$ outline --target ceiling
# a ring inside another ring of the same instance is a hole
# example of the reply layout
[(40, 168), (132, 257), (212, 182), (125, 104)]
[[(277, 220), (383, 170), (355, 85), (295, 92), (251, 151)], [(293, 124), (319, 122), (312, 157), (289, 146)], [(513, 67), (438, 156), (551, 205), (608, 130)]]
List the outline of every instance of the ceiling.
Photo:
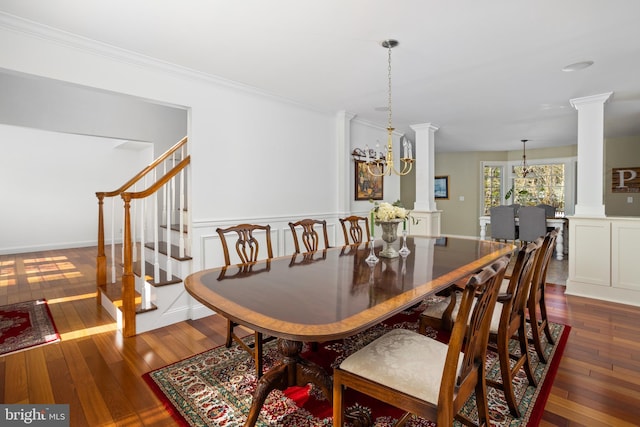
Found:
[[(346, 110), (365, 120), (386, 126), (387, 84), (387, 51), (379, 45), (383, 39), (396, 38), (400, 45), (392, 50), (393, 126), (411, 135), (410, 124), (432, 123), (440, 128), (436, 135), (436, 151), (488, 150), (520, 150), (520, 139), (529, 139), (528, 149), (577, 143), (577, 111), (570, 106), (569, 99), (614, 92), (605, 107), (605, 137), (640, 135), (640, 0), (447, 0), (346, 0), (122, 0), (100, 1), (72, 0), (0, 0), (0, 11), (107, 44), (243, 84), (328, 112)], [(581, 71), (562, 72), (565, 65), (588, 60), (595, 64)]]

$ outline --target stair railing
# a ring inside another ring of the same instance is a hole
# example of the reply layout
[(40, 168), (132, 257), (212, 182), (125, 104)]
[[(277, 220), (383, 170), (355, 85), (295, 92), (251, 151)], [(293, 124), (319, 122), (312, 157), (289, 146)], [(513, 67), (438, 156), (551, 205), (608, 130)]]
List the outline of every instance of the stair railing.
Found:
[[(116, 243), (116, 196), (121, 196), (124, 203), (124, 214), (122, 218), (124, 231), (122, 252), (123, 266), (123, 286), (127, 271), (133, 274), (133, 262), (140, 262), (141, 276), (146, 284), (147, 275), (144, 249), (146, 237), (153, 235), (154, 256), (153, 263), (153, 277), (157, 279), (160, 275), (159, 248), (159, 220), (167, 226), (167, 236), (171, 235), (171, 208), (176, 206), (170, 199), (175, 199), (175, 193), (168, 192), (167, 188), (176, 186), (176, 176), (179, 182), (179, 203), (180, 215), (179, 232), (182, 237), (185, 231), (183, 213), (186, 209), (185, 203), (186, 177), (184, 170), (190, 159), (187, 153), (187, 137), (185, 137), (119, 188), (108, 192), (95, 192), (98, 199), (98, 243), (96, 265), (97, 302), (100, 306), (102, 297), (101, 290), (107, 286), (107, 258), (105, 248), (105, 230), (104, 199), (109, 198), (111, 202), (111, 223), (110, 230), (111, 254), (110, 258), (111, 274), (110, 283), (116, 283), (117, 264), (115, 251)], [(150, 305), (150, 292), (148, 285), (142, 294), (142, 306), (147, 309)], [(184, 256), (187, 249), (185, 240), (181, 237), (179, 253)], [(129, 292), (135, 295), (135, 289), (123, 289), (123, 296)], [(162, 219), (158, 214), (158, 203), (162, 203)], [(147, 224), (151, 220), (154, 232), (149, 231)], [(167, 262), (169, 275), (171, 271), (171, 263)], [(131, 199), (137, 200), (132, 209)], [(133, 316), (135, 319), (135, 304), (133, 304)], [(143, 187), (144, 191), (137, 191), (137, 187)], [(157, 190), (163, 188), (159, 198)], [(171, 249), (169, 236), (167, 247)], [(155, 183), (148, 188), (147, 182)], [(148, 203), (153, 203), (150, 210)], [(130, 318), (131, 314), (123, 316)], [(135, 335), (135, 322), (133, 330)], [(132, 215), (135, 220), (131, 220)]]
[[(172, 263), (170, 259), (172, 247), (171, 242), (171, 212), (175, 206), (171, 201), (177, 180), (181, 183), (185, 181), (184, 170), (190, 162), (190, 156), (187, 156), (148, 188), (139, 192), (123, 192), (121, 196), (124, 202), (124, 220), (123, 261), (124, 266), (122, 280), (122, 303), (123, 321), (122, 330), (125, 337), (136, 335), (135, 318), (136, 312), (135, 289), (135, 279), (133, 269), (133, 249), (135, 241), (132, 236), (131, 201), (136, 200), (143, 201), (142, 207), (145, 201), (162, 191), (169, 196), (169, 200), (164, 202), (169, 205), (166, 214), (167, 239), (166, 243), (167, 251), (167, 261), (165, 268), (167, 278), (172, 278)], [(143, 286), (141, 293), (142, 298), (141, 305), (142, 310), (149, 309), (151, 305), (150, 296), (150, 286), (146, 278), (144, 270), (142, 270)], [(145, 265), (144, 247), (145, 243), (142, 239), (139, 243), (141, 247), (139, 262), (141, 266)], [(153, 250), (158, 251), (159, 243), (156, 238)], [(184, 206), (179, 206), (180, 212), (184, 211)], [(145, 214), (140, 218), (144, 222)], [(141, 229), (145, 228), (142, 222)]]

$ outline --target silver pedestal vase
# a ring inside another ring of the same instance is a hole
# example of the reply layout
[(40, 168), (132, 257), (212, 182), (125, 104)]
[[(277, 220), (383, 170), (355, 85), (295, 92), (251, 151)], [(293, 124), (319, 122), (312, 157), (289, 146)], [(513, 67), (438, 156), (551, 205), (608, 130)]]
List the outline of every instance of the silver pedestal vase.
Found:
[(377, 221), (376, 223), (380, 225), (383, 231), (382, 235), (382, 239), (385, 243), (384, 249), (378, 253), (379, 257), (391, 258), (395, 258), (399, 256), (398, 251), (391, 246), (398, 238), (397, 232), (399, 223), (402, 222), (402, 219), (396, 219), (398, 220), (384, 221)]

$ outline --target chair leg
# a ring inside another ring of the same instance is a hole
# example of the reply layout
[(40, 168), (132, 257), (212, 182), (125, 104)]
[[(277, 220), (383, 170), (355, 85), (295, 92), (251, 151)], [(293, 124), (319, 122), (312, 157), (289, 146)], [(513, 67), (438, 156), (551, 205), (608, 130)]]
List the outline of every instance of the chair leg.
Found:
[(502, 390), (511, 413), (514, 417), (518, 418), (521, 416), (515, 396), (513, 385), (513, 373), (510, 361), (511, 359), (509, 351), (509, 337), (500, 337), (499, 335), (497, 345), (502, 381), (502, 383), (500, 387)]
[(531, 364), (531, 360), (529, 356), (528, 341), (526, 333), (526, 323), (523, 319), (521, 326), (518, 330), (518, 338), (521, 355), (523, 359), (523, 367), (525, 371), (529, 384), (537, 388), (537, 382), (535, 378)]
[(547, 360), (542, 345), (540, 333), (541, 334), (540, 323), (536, 309), (535, 305), (529, 308), (529, 320), (531, 329), (532, 341), (537, 354), (540, 361), (546, 364)]
[(343, 427), (343, 387), (334, 372), (333, 397), (333, 427)]
[(263, 352), (263, 338), (262, 333), (258, 332), (254, 332), (254, 345), (253, 354), (255, 363), (256, 371), (256, 375), (258, 379), (262, 376), (263, 370), (263, 362), (262, 358)]
[(230, 348), (232, 344), (233, 338), (233, 330), (235, 326), (235, 325), (231, 320), (227, 319), (227, 334), (225, 343), (225, 347)]
[(541, 291), (540, 298), (539, 307), (540, 305), (541, 319), (544, 327), (544, 331), (548, 341), (551, 344), (555, 344), (555, 343), (550, 330), (548, 319), (544, 294), (544, 286)]
[(479, 369), (478, 376), (478, 380), (475, 387), (476, 401), (477, 408), (478, 412), (478, 426), (490, 426), (490, 420), (488, 400), (487, 385), (485, 379), (486, 372), (483, 366)]

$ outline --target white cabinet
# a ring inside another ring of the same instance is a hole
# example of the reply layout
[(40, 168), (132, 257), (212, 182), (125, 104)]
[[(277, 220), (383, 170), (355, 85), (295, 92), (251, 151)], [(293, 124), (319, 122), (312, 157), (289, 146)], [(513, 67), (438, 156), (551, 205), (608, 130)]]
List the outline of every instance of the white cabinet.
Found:
[(569, 267), (566, 294), (581, 296), (640, 306), (640, 218), (604, 218), (570, 217), (569, 222)]

